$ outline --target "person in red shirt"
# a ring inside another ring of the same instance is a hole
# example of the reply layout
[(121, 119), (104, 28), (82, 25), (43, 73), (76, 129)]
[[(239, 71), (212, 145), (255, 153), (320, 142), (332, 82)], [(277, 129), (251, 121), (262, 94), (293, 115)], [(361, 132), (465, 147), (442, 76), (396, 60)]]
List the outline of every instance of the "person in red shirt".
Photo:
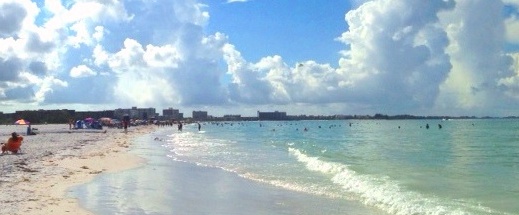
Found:
[(15, 132), (13, 132), (11, 137), (8, 139), (7, 143), (2, 144), (1, 151), (2, 149), (2, 153), (6, 153), (6, 151), (9, 151), (15, 154), (19, 151), (23, 140), (23, 137), (19, 135)]

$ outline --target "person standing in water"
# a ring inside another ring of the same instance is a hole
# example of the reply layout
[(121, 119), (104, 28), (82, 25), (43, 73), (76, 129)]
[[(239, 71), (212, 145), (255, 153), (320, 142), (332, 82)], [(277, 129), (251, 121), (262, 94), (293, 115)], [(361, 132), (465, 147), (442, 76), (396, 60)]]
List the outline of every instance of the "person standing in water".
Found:
[(198, 131), (202, 130), (201, 129), (201, 124), (200, 123), (196, 123), (198, 124)]

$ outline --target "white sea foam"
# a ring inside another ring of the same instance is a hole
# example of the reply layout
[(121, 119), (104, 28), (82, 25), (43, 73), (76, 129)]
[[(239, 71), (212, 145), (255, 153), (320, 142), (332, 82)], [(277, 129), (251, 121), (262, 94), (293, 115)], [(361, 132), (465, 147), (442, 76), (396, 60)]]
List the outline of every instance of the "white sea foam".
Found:
[(308, 184), (302, 183), (294, 183), (294, 181), (290, 181), (279, 179), (266, 179), (264, 176), (251, 173), (250, 172), (242, 173), (238, 171), (233, 171), (239, 176), (246, 179), (272, 185), (276, 187), (282, 188), (288, 190), (306, 193), (333, 198), (344, 198), (340, 195), (329, 188)]
[[(240, 176), (291, 190), (295, 190), (319, 195), (335, 196), (365, 204), (372, 208), (378, 208), (391, 214), (506, 214), (503, 210), (516, 215), (515, 194), (505, 191), (503, 187), (513, 190), (518, 187), (512, 181), (506, 178), (517, 172), (509, 164), (513, 159), (504, 160), (502, 148), (488, 147), (486, 143), (495, 141), (491, 139), (480, 142), (465, 137), (480, 137), (482, 132), (489, 131), (469, 124), (469, 130), (454, 129), (429, 132), (425, 135), (416, 132), (393, 134), (394, 122), (380, 122), (376, 121), (349, 128), (344, 135), (336, 130), (324, 130), (305, 132), (281, 131), (273, 132), (255, 127), (207, 127), (207, 134), (183, 132), (176, 132), (166, 138), (174, 157), (178, 159), (236, 172)], [(496, 141), (506, 148), (507, 155), (517, 150), (517, 146), (507, 140)], [(408, 127), (422, 127), (422, 121), (400, 121)], [(473, 165), (471, 164), (485, 158), (490, 165)], [(509, 137), (514, 131), (510, 131), (499, 136)], [(489, 128), (501, 125), (492, 122)], [(392, 131), (391, 136), (386, 136), (386, 131)], [(316, 127), (314, 122), (304, 122)], [(456, 126), (463, 126), (467, 123), (460, 123)], [(509, 125), (498, 128), (514, 127)], [(498, 157), (487, 157), (492, 154)]]
[(387, 177), (374, 176), (368, 175), (362, 175), (350, 169), (347, 165), (334, 162), (323, 161), (316, 157), (308, 156), (297, 149), (289, 148), (289, 153), (293, 156), (300, 162), (306, 165), (307, 169), (329, 175), (332, 182), (341, 186), (348, 193), (353, 194), (365, 204), (371, 206), (379, 208), (391, 214), (405, 215), (412, 214), (428, 214), (432, 215), (449, 214), (455, 215), (468, 214), (486, 214), (492, 211), (488, 208), (474, 205), (463, 202), (452, 200), (448, 201), (439, 199), (436, 197), (428, 196), (404, 189), (396, 182)]

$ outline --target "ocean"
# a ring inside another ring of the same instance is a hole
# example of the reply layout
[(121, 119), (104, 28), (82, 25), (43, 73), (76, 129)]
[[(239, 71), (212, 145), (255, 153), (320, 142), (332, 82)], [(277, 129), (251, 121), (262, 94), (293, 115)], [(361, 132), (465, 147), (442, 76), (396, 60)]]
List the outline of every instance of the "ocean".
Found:
[(98, 214), (382, 214), (519, 214), (519, 121), (511, 119), (476, 119), (472, 120), (344, 120), (322, 121), (270, 121), (203, 123), (199, 132), (196, 124), (185, 125), (182, 133), (173, 127), (158, 128), (154, 133), (136, 138), (131, 151), (149, 161), (141, 167), (117, 173), (102, 174), (91, 182), (71, 189), (70, 195), (79, 199), (82, 206)]

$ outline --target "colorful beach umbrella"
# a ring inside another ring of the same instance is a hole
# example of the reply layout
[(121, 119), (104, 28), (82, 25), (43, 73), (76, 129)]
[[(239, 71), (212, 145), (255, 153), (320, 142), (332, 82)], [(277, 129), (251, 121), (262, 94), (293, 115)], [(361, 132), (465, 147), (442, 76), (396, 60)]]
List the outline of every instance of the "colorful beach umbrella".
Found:
[(16, 121), (15, 120), (14, 124), (19, 125), (26, 125), (30, 124), (30, 122), (26, 120), (22, 119), (20, 119)]
[(112, 120), (112, 119), (107, 117), (103, 117), (99, 119), (100, 122), (106, 125), (110, 124)]

